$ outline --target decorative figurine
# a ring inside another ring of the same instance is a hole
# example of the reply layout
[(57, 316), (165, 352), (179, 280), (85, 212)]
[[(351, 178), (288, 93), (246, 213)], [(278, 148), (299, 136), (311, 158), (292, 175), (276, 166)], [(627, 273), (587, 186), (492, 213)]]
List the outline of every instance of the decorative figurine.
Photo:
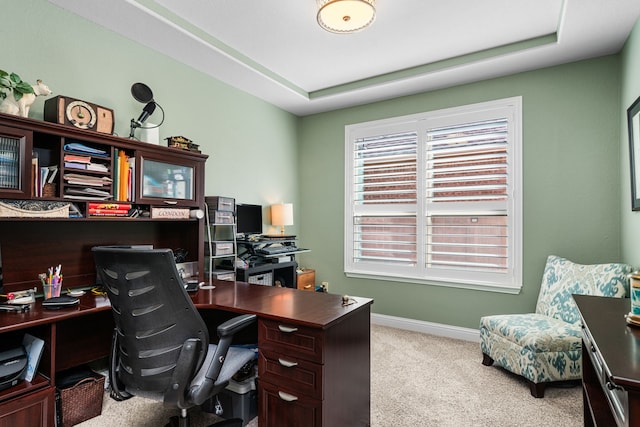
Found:
[(34, 86), (22, 81), (20, 77), (14, 73), (10, 74), (0, 69), (0, 98), (2, 101), (0, 104), (0, 112), (24, 117), (28, 117), (30, 108), (37, 96), (48, 96), (53, 92), (39, 78)]

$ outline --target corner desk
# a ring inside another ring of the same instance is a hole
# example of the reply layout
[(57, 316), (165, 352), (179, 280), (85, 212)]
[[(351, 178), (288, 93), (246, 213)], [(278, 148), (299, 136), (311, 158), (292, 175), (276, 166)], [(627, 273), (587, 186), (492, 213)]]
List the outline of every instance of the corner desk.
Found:
[[(212, 330), (211, 337), (215, 340), (215, 326), (221, 321), (241, 313), (255, 313), (258, 318), (257, 326), (242, 339), (256, 341), (259, 349), (258, 369), (259, 426), (370, 426), (370, 307), (374, 300), (354, 296), (354, 303), (344, 306), (340, 295), (300, 291), (295, 289), (256, 285), (239, 282), (215, 281), (215, 290), (201, 289), (191, 295), (192, 300)], [(57, 310), (45, 310), (39, 298), (26, 313), (0, 313), (0, 340), (3, 344), (20, 342), (25, 332), (45, 340), (45, 345), (37, 375), (32, 382), (24, 382), (0, 392), (0, 425), (55, 426), (55, 413), (54, 409), (56, 374), (67, 369), (108, 356), (113, 322), (108, 297), (89, 293), (81, 297), (79, 306)]]
[(582, 348), (582, 374), (584, 410), (584, 426), (612, 426), (627, 427), (640, 425), (640, 329), (626, 324), (625, 316), (630, 310), (630, 302), (628, 298), (612, 298), (582, 295), (573, 295), (581, 316), (583, 337)]

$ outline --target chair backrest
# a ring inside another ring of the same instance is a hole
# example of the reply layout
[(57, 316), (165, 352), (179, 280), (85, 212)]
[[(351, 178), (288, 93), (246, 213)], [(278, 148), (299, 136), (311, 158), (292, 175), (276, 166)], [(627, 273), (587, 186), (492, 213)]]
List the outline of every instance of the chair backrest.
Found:
[(579, 322), (579, 313), (571, 294), (579, 294), (612, 297), (624, 297), (629, 295), (629, 287), (628, 276), (632, 270), (630, 265), (615, 263), (587, 265), (578, 264), (557, 256), (549, 256), (545, 268), (536, 307), (536, 313), (542, 314), (571, 323)]
[(208, 329), (184, 288), (182, 280), (177, 270), (171, 249), (131, 249), (107, 247), (94, 247), (93, 252), (98, 278), (106, 289), (109, 298), (118, 335), (119, 379), (131, 394), (165, 393), (169, 386), (183, 345), (188, 338), (200, 339), (201, 345), (195, 369), (201, 367), (209, 341)]

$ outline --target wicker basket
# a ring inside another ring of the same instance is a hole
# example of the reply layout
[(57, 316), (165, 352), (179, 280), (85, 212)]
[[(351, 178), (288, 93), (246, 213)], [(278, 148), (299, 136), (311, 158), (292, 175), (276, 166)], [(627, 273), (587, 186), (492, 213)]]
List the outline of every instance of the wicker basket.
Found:
[(97, 416), (101, 415), (103, 401), (105, 377), (101, 375), (94, 377), (88, 377), (79, 381), (73, 386), (68, 388), (60, 389), (60, 396), (62, 420), (62, 427), (70, 427)]

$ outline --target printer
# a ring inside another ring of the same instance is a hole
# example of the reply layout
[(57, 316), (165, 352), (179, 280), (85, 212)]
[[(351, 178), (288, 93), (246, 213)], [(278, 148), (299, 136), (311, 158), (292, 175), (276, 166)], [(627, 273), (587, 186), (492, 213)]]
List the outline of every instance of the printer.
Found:
[(27, 353), (23, 345), (11, 349), (0, 351), (0, 391), (13, 386), (23, 379), (28, 365), (28, 360)]

